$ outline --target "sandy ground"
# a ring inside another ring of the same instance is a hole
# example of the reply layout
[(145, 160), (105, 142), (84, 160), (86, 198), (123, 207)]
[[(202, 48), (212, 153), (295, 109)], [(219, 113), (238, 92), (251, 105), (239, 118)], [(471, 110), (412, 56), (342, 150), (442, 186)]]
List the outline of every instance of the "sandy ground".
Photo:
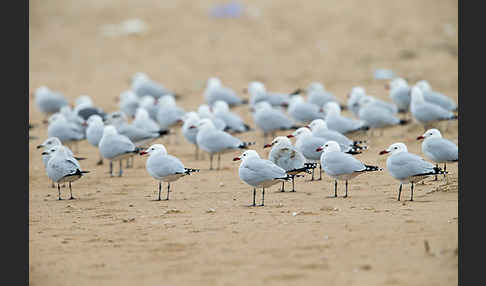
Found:
[[(458, 285), (458, 211), (457, 164), (450, 164), (450, 182), (429, 180), (416, 186), (415, 201), (409, 203), (409, 185), (402, 192), (403, 202), (396, 202), (398, 185), (386, 171), (361, 176), (350, 182), (349, 198), (331, 198), (333, 183), (324, 173), (322, 181), (309, 182), (309, 177), (297, 179), (297, 193), (279, 193), (276, 185), (266, 192), (265, 207), (249, 208), (252, 190), (238, 179), (238, 162), (230, 161), (238, 152), (223, 155), (221, 171), (208, 171), (208, 161), (194, 159), (192, 146), (179, 135), (179, 144), (162, 140), (170, 153), (180, 158), (187, 167), (202, 168), (201, 172), (174, 183), (170, 201), (155, 202), (157, 183), (145, 170), (145, 158), (136, 157), (134, 169), (126, 169), (122, 178), (109, 178), (107, 164), (97, 167), (98, 151), (85, 141), (79, 144), (79, 156), (88, 157), (80, 165), (91, 172), (73, 184), (74, 200), (57, 201), (57, 190), (50, 187), (36, 146), (47, 137), (47, 128), (40, 123), (44, 117), (35, 107), (31, 98), (29, 122), (39, 125), (29, 133), (40, 138), (29, 142), (29, 268), (31, 285), (293, 285)], [(143, 71), (183, 96), (178, 103), (188, 111), (203, 103), (202, 91), (207, 78), (216, 75), (237, 91), (242, 91), (250, 80), (261, 80), (272, 91), (291, 91), (318, 79), (344, 103), (351, 86), (362, 85), (372, 95), (388, 100), (383, 81), (373, 79), (374, 68), (389, 68), (413, 82), (425, 78), (438, 90), (458, 101), (457, 1), (264, 1), (244, 2), (251, 8), (246, 16), (238, 19), (211, 19), (207, 12), (213, 1), (164, 1), (92, 0), (88, 1), (34, 0), (30, 2), (30, 43), (29, 80), (30, 90), (45, 85), (62, 92), (72, 102), (81, 94), (89, 94), (99, 106), (110, 112), (118, 109), (114, 98), (129, 87), (128, 80), (134, 72)], [(369, 138), (369, 150), (357, 157), (364, 162), (385, 167), (386, 157), (377, 155), (379, 151), (398, 141), (406, 142), (411, 152), (421, 154), (420, 143), (414, 139), (424, 131), (421, 126), (413, 124), (386, 130), (383, 136)], [(134, 16), (143, 19), (150, 26), (146, 34), (106, 38), (99, 32), (102, 25), (119, 23)], [(263, 157), (269, 152), (262, 149), (261, 132), (253, 131), (239, 137), (259, 143), (255, 148)], [(457, 143), (457, 122), (452, 122), (443, 135)], [(236, 111), (254, 127), (247, 107), (237, 107)], [(339, 184), (339, 196), (343, 195), (345, 185)], [(68, 189), (63, 188), (63, 198), (69, 197)]]

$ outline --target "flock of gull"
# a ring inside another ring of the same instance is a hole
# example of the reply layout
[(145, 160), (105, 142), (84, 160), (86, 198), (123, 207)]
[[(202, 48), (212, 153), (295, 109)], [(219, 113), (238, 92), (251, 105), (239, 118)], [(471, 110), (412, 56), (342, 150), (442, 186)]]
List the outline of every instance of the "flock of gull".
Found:
[[(124, 161), (126, 169), (133, 167), (134, 155), (148, 156), (145, 167), (149, 175), (158, 181), (158, 200), (161, 200), (162, 184), (167, 182), (167, 196), (165, 200), (169, 200), (170, 185), (182, 177), (200, 171), (186, 166), (177, 157), (170, 155), (163, 144), (152, 144), (163, 137), (167, 145), (171, 140), (178, 144), (179, 131), (187, 143), (194, 145), (196, 161), (206, 152), (209, 156), (209, 170), (221, 169), (221, 154), (242, 150), (242, 154), (232, 160), (241, 162), (238, 173), (241, 180), (253, 188), (253, 200), (251, 206), (255, 206), (256, 188), (262, 188), (262, 197), (260, 207), (264, 205), (265, 189), (281, 183), (281, 191), (285, 192), (285, 182), (292, 182), (291, 192), (295, 192), (295, 178), (311, 174), (311, 180), (322, 180), (322, 172), (334, 180), (334, 197), (337, 197), (338, 181), (345, 181), (345, 198), (348, 194), (348, 181), (362, 174), (383, 171), (380, 167), (362, 162), (354, 156), (368, 150), (367, 139), (377, 133), (382, 135), (384, 129), (413, 122), (424, 126), (424, 133), (418, 136), (416, 140), (422, 140), (422, 152), (427, 160), (416, 154), (410, 153), (404, 143), (394, 143), (378, 154), (389, 154), (386, 163), (386, 168), (390, 175), (399, 182), (398, 201), (404, 184), (410, 184), (412, 202), (414, 184), (430, 176), (447, 175), (446, 164), (458, 161), (458, 146), (442, 136), (441, 132), (433, 127), (437, 122), (457, 120), (457, 104), (447, 96), (432, 89), (425, 79), (410, 85), (404, 78), (394, 78), (386, 84), (390, 101), (381, 100), (370, 95), (360, 86), (353, 87), (347, 96), (347, 103), (343, 104), (319, 82), (313, 82), (307, 88), (288, 93), (269, 92), (263, 83), (255, 81), (249, 83), (244, 92), (249, 94), (249, 100), (245, 100), (215, 77), (209, 78), (203, 94), (205, 103), (200, 105), (196, 111), (186, 111), (175, 102), (180, 96), (143, 73), (136, 73), (132, 78), (131, 88), (120, 94), (117, 111), (108, 113), (97, 107), (89, 96), (81, 95), (71, 105), (61, 93), (44, 86), (38, 88), (33, 92), (36, 108), (46, 115), (47, 139), (36, 148), (42, 149), (42, 160), (53, 188), (57, 185), (59, 201), (61, 198), (61, 184), (69, 184), (70, 199), (74, 199), (71, 184), (89, 172), (82, 169), (79, 162), (85, 158), (75, 156), (72, 150), (78, 151), (78, 141), (85, 140), (99, 151), (98, 166), (108, 160), (110, 176), (114, 176), (114, 164), (118, 163), (118, 176), (122, 178)], [(254, 130), (251, 124), (263, 133), (264, 148), (271, 148), (268, 159), (261, 158), (257, 151), (250, 148), (256, 143), (241, 140), (237, 135)], [(244, 121), (240, 115), (230, 109), (246, 104), (254, 119), (250, 125)], [(341, 113), (344, 109), (349, 110), (353, 116), (346, 116)], [(280, 131), (286, 131), (288, 136), (275, 136)], [(217, 156), (217, 167), (213, 167), (213, 156)], [(320, 177), (315, 178), (315, 170)]]

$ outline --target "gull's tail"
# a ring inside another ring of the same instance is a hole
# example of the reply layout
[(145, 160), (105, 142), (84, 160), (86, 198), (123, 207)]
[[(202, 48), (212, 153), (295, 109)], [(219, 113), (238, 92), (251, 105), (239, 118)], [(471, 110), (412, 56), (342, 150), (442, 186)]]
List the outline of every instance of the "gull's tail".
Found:
[(199, 172), (200, 170), (200, 169), (184, 168), (185, 170), (185, 174), (189, 175), (194, 172)]
[(254, 145), (257, 143), (255, 142), (244, 142), (239, 145), (238, 146), (239, 149), (248, 149), (248, 146)]
[(365, 169), (360, 171), (361, 172), (377, 171), (382, 171), (383, 169), (377, 166), (367, 165), (365, 163)]
[(405, 125), (411, 122), (409, 121), (411, 120), (402, 119), (399, 120), (399, 125)]
[(311, 170), (315, 169), (317, 166), (317, 164), (315, 163), (305, 163), (303, 168), (299, 168), (287, 171), (286, 174), (294, 176), (302, 172), (307, 172), (305, 173), (311, 174)]

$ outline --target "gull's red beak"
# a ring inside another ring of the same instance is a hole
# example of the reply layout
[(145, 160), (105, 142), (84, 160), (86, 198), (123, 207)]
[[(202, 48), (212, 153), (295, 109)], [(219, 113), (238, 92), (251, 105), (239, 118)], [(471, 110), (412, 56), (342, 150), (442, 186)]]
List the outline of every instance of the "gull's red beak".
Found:
[(323, 148), (322, 147), (318, 147), (316, 150), (316, 152), (319, 152), (323, 150)]
[(417, 139), (418, 140), (424, 139), (424, 136), (418, 136)]
[(141, 151), (139, 154), (142, 156), (148, 154), (146, 151)]
[(288, 137), (286, 138), (293, 138), (295, 136), (291, 134), (286, 136)]
[(286, 102), (284, 102), (281, 104), (281, 106), (286, 108), (290, 105)]
[(311, 130), (311, 127), (309, 125), (305, 125), (307, 126), (303, 126)]
[(237, 161), (242, 159), (240, 157), (236, 157), (232, 159), (234, 160), (232, 161)]
[(389, 151), (383, 150), (384, 151), (380, 151), (379, 154), (380, 155), (381, 155), (389, 153)]
[(192, 125), (187, 128), (192, 129), (196, 128), (196, 126)]
[(266, 144), (262, 147), (265, 148), (272, 147), (272, 144)]

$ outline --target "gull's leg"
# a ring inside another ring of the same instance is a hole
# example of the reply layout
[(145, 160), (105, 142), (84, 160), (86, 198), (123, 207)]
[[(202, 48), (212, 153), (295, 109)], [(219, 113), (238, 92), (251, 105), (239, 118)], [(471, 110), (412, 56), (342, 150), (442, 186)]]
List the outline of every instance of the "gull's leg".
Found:
[(338, 183), (336, 179), (335, 181), (335, 185), (334, 183), (335, 189), (335, 193), (334, 197), (337, 197), (337, 185)]
[(221, 161), (220, 157), (220, 153), (218, 151), (218, 165), (217, 170), (221, 169), (220, 168), (220, 159)]
[(282, 181), (282, 186), (280, 191), (282, 192), (286, 191), (284, 189), (285, 182), (283, 181)]
[(256, 196), (256, 188), (254, 188), (253, 191), (253, 205), (251, 206), (256, 206), (255, 200)]
[[(437, 181), (438, 179), (436, 174), (435, 177), (434, 181)], [(436, 164), (437, 169), (438, 168), (438, 164)]]
[(51, 187), (54, 188), (55, 188), (55, 184), (54, 181), (49, 179), (51, 182), (52, 183)]
[(166, 200), (169, 200), (170, 184), (170, 182), (168, 182), (167, 191), (167, 196)]
[(110, 165), (109, 169), (110, 177), (113, 177), (113, 163), (110, 159)]
[(345, 199), (348, 195), (348, 180), (346, 180), (345, 183), (345, 193), (344, 197)]
[(70, 196), (69, 200), (75, 199), (72, 194), (71, 182), (69, 182)]
[(317, 180), (322, 180), (322, 167), (320, 161), (319, 163), (319, 179)]
[(398, 195), (398, 199), (396, 200), (400, 201), (400, 197), (402, 189), (402, 184), (400, 184)]
[(295, 192), (294, 184), (295, 176), (292, 176), (291, 181), (292, 179), (292, 191), (290, 192)]
[(162, 185), (161, 181), (159, 181), (159, 184), (158, 197), (159, 202), (161, 199), (161, 189)]
[(312, 168), (312, 176), (310, 181), (313, 181), (314, 179), (314, 172), (315, 168)]
[(62, 200), (61, 195), (60, 189), (60, 185), (58, 183), (58, 200)]
[(213, 153), (211, 153), (209, 154), (210, 160), (210, 169), (208, 170), (213, 170), (212, 163), (213, 157)]
[(412, 181), (411, 186), (411, 194), (410, 201), (413, 201), (413, 193), (414, 185)]
[(445, 175), (446, 169), (446, 163), (444, 163), (444, 175), (443, 175), (445, 179), (446, 177), (446, 173)]
[(265, 188), (263, 188), (262, 193), (262, 202), (260, 206), (264, 206), (264, 200), (265, 192)]
[(119, 165), (119, 177), (121, 177), (123, 172), (122, 169), (122, 160), (118, 161), (120, 162)]
[(100, 155), (100, 159), (99, 160), (96, 164), (97, 165), (102, 165), (103, 163), (103, 157), (101, 156), (101, 152), (99, 155)]

